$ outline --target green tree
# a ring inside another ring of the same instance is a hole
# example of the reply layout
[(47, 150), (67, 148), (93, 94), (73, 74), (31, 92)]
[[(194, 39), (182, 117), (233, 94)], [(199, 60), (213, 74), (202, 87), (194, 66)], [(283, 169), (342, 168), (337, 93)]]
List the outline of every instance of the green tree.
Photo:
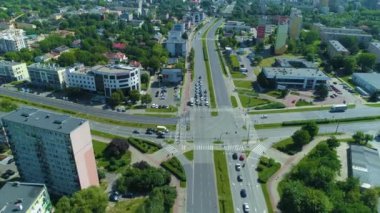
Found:
[(366, 72), (374, 68), (374, 66), (376, 62), (376, 55), (371, 53), (362, 53), (358, 55), (356, 61), (357, 59), (357, 63), (361, 68), (362, 72)]
[(319, 128), (315, 122), (310, 122), (308, 123), (301, 127), (303, 128), (300, 129), (305, 130), (309, 133), (309, 134), (312, 140), (318, 133), (319, 132)]
[(328, 95), (328, 89), (326, 85), (317, 85), (315, 89), (315, 93), (318, 99), (324, 100)]
[(181, 37), (183, 38), (181, 39), (187, 40), (188, 38), (188, 36), (186, 32), (184, 32)]
[(65, 212), (65, 213), (69, 212), (70, 213), (83, 212), (104, 213), (107, 206), (108, 202), (107, 196), (101, 188), (97, 187), (90, 187), (77, 192), (73, 196), (69, 198), (64, 196), (58, 202), (56, 206), (56, 212), (61, 213)]
[(333, 205), (325, 194), (325, 193), (319, 190), (308, 188), (306, 191), (303, 204), (303, 212), (314, 212), (316, 213), (329, 212), (333, 209)]
[(355, 54), (359, 51), (359, 44), (356, 38), (354, 37), (352, 37), (346, 36), (341, 38), (340, 37), (339, 42), (350, 51), (350, 53), (354, 55)]
[(130, 100), (134, 103), (135, 103), (140, 100), (140, 98), (141, 96), (139, 91), (137, 90), (134, 90), (130, 91), (128, 98), (129, 96), (129, 100)]
[(346, 75), (350, 75), (355, 71), (356, 65), (356, 59), (353, 57), (344, 57), (343, 61), (344, 65), (344, 72)]
[(58, 62), (57, 62), (60, 66), (64, 67), (68, 66), (72, 66), (76, 61), (75, 53), (73, 52), (64, 52), (66, 53), (62, 53), (58, 59)]
[(351, 137), (353, 138), (355, 143), (360, 144), (365, 140), (365, 135), (362, 131), (358, 131)]
[(149, 82), (149, 74), (147, 73), (142, 73), (141, 76), (141, 83), (146, 84)]
[(379, 101), (379, 98), (378, 98), (380, 95), (380, 93), (379, 92), (375, 92), (373, 93), (372, 93), (369, 99), (370, 102), (375, 102)]
[(152, 102), (152, 97), (148, 94), (143, 94), (145, 95), (141, 95), (141, 100), (142, 104), (148, 104)]
[(328, 146), (331, 148), (335, 148), (339, 146), (340, 144), (336, 137), (335, 136), (331, 136), (327, 141)]
[(369, 207), (372, 211), (376, 211), (378, 200), (378, 194), (376, 190), (374, 189), (365, 189), (362, 195), (362, 199), (364, 204)]
[(330, 63), (333, 69), (335, 70), (342, 69), (340, 68), (344, 67), (344, 57), (341, 55), (337, 55), (333, 57), (332, 57), (330, 61)]
[(278, 205), (279, 209), (283, 212), (287, 212), (289, 213), (293, 212), (296, 213), (300, 213), (302, 212), (305, 199), (305, 194), (306, 188), (301, 182), (297, 181), (288, 181), (290, 182), (285, 182), (285, 183), (282, 190), (281, 199)]
[(122, 91), (121, 90), (117, 90), (111, 94), (110, 101), (111, 106), (116, 106), (120, 104), (124, 101), (125, 97)]
[(319, 36), (319, 33), (316, 31), (311, 31), (305, 32), (305, 31), (301, 33), (301, 39), (307, 44), (311, 44), (315, 41), (318, 40)]
[(302, 130), (297, 130), (292, 136), (293, 141), (296, 147), (301, 147), (307, 144), (311, 141), (311, 137), (308, 132), (309, 131), (304, 130), (300, 129)]

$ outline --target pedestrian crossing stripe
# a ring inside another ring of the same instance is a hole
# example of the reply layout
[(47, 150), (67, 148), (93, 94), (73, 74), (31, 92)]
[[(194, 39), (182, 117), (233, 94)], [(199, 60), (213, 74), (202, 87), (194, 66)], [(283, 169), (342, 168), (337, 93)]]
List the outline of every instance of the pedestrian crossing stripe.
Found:
[(263, 154), (263, 152), (265, 152), (267, 148), (263, 145), (261, 144), (259, 144), (250, 151), (252, 152), (259, 155)]

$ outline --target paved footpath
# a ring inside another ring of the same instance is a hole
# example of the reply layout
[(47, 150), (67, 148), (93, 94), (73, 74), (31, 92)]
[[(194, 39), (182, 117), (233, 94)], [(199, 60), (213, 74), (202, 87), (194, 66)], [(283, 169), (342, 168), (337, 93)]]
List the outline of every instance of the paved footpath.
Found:
[[(270, 198), (272, 207), (275, 211), (275, 212), (279, 212), (280, 211), (276, 208), (280, 200), (280, 196), (277, 189), (280, 182), (284, 179), (285, 175), (289, 173), (293, 167), (294, 166), (298, 164), (306, 155), (307, 154), (322, 141), (326, 140), (330, 137), (328, 136), (321, 136), (323, 137), (318, 137), (314, 140), (308, 144), (303, 147), (302, 151), (292, 156), (288, 156), (288, 158), (286, 162), (282, 163), (280, 170), (277, 171), (269, 180), (267, 186), (268, 184), (269, 194)], [(335, 137), (339, 138), (337, 139), (344, 138), (349, 138), (352, 136), (346, 135), (340, 135)]]

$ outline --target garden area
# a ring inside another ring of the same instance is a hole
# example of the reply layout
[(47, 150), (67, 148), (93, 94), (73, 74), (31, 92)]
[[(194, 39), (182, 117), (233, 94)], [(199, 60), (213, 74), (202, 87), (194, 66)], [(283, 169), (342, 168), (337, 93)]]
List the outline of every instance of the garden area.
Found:
[(162, 148), (159, 144), (154, 143), (154, 142), (142, 139), (134, 138), (130, 137), (129, 139), (128, 137), (128, 143), (133, 146), (141, 152), (145, 154), (145, 153), (150, 154), (155, 152)]
[(125, 139), (115, 138), (108, 144), (95, 140), (93, 140), (93, 147), (98, 167), (102, 167), (109, 172), (120, 172), (124, 171), (131, 161), (131, 153), (132, 152), (128, 151), (129, 145)]
[(261, 157), (258, 165), (256, 170), (259, 172), (259, 181), (262, 183), (266, 183), (269, 179), (274, 174), (280, 169), (281, 165), (280, 163), (274, 161), (274, 159), (265, 157)]
[(179, 160), (175, 157), (174, 157), (170, 159), (161, 163), (161, 166), (167, 170), (180, 180), (182, 183), (182, 185), (185, 185), (186, 181), (186, 177), (184, 169)]

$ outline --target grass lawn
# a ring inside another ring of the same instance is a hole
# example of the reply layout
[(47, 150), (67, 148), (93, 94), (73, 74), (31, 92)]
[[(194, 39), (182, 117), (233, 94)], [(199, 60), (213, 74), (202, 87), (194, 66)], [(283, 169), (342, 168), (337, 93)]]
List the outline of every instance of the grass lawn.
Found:
[(301, 151), (302, 147), (301, 149), (298, 147), (294, 146), (294, 143), (291, 137), (284, 139), (274, 144), (272, 147), (275, 148), (280, 151), (286, 153), (290, 155), (293, 155), (298, 152)]
[(267, 91), (266, 95), (269, 95), (276, 98), (280, 98), (281, 96), (281, 91), (279, 90), (272, 90), (268, 92)]
[(17, 109), (18, 108), (17, 104), (9, 100), (6, 100), (0, 99), (0, 111), (5, 112), (9, 112)]
[(142, 83), (140, 84), (141, 86), (141, 90), (145, 90), (145, 92), (148, 88), (148, 83)]
[(194, 158), (194, 151), (192, 150), (185, 152), (184, 155), (188, 160), (192, 161)]
[(264, 183), (266, 183), (269, 179), (275, 173), (280, 169), (281, 165), (280, 163), (276, 162), (272, 159), (265, 157), (261, 157), (260, 160), (257, 170), (259, 173), (259, 182)]
[(315, 105), (311, 102), (309, 102), (303, 99), (299, 99), (296, 103), (295, 105), (298, 107), (305, 106), (310, 106)]
[(244, 73), (232, 71), (231, 74), (232, 78), (245, 78), (248, 76), (244, 74), (242, 74)]
[(254, 107), (261, 105), (267, 104), (271, 102), (269, 100), (261, 99), (254, 97), (244, 95), (240, 95), (239, 93), (239, 98), (243, 107), (245, 108)]
[(214, 153), (214, 157), (215, 173), (217, 181), (218, 200), (219, 206), (219, 212), (223, 213), (227, 213), (234, 212), (233, 204), (230, 186), (227, 164), (225, 152), (224, 150), (214, 150), (213, 153)]
[(257, 110), (261, 110), (276, 109), (281, 109), (286, 107), (283, 103), (277, 102), (270, 102), (270, 103), (263, 105), (258, 106), (253, 109)]
[(106, 169), (109, 172), (122, 172), (130, 164), (131, 160), (131, 153), (132, 152), (128, 151), (122, 156), (119, 159), (115, 158), (108, 158), (104, 156), (103, 152), (107, 146), (107, 144), (96, 140), (93, 140), (93, 146), (97, 164), (98, 167), (102, 167)]
[(147, 198), (135, 198), (133, 199), (129, 199), (125, 201), (121, 201), (116, 203), (114, 207), (107, 209), (107, 212), (110, 213), (133, 213), (137, 212), (139, 207), (143, 204), (146, 199)]
[(355, 88), (355, 86), (352, 80), (351, 75), (346, 76), (340, 77), (342, 80), (348, 84), (353, 88)]
[(238, 106), (238, 104), (235, 96), (231, 96), (230, 99), (231, 99), (231, 103), (233, 108), (237, 108)]
[(296, 112), (313, 111), (328, 110), (332, 107), (326, 106), (328, 107), (318, 107), (300, 108), (287, 109), (273, 110), (268, 110), (254, 111), (250, 111), (249, 114), (262, 114), (267, 113), (265, 114), (278, 113)]
[(253, 89), (252, 81), (239, 80), (235, 80), (233, 81), (235, 86), (236, 87), (238, 88), (251, 89), (249, 90)]
[(157, 109), (155, 108), (148, 108), (144, 111), (149, 112), (162, 112), (169, 113), (176, 112), (178, 111), (178, 107), (177, 107), (170, 105), (168, 109), (162, 108)]
[(372, 107), (380, 107), (380, 103), (375, 103), (371, 104), (366, 104), (367, 106)]

